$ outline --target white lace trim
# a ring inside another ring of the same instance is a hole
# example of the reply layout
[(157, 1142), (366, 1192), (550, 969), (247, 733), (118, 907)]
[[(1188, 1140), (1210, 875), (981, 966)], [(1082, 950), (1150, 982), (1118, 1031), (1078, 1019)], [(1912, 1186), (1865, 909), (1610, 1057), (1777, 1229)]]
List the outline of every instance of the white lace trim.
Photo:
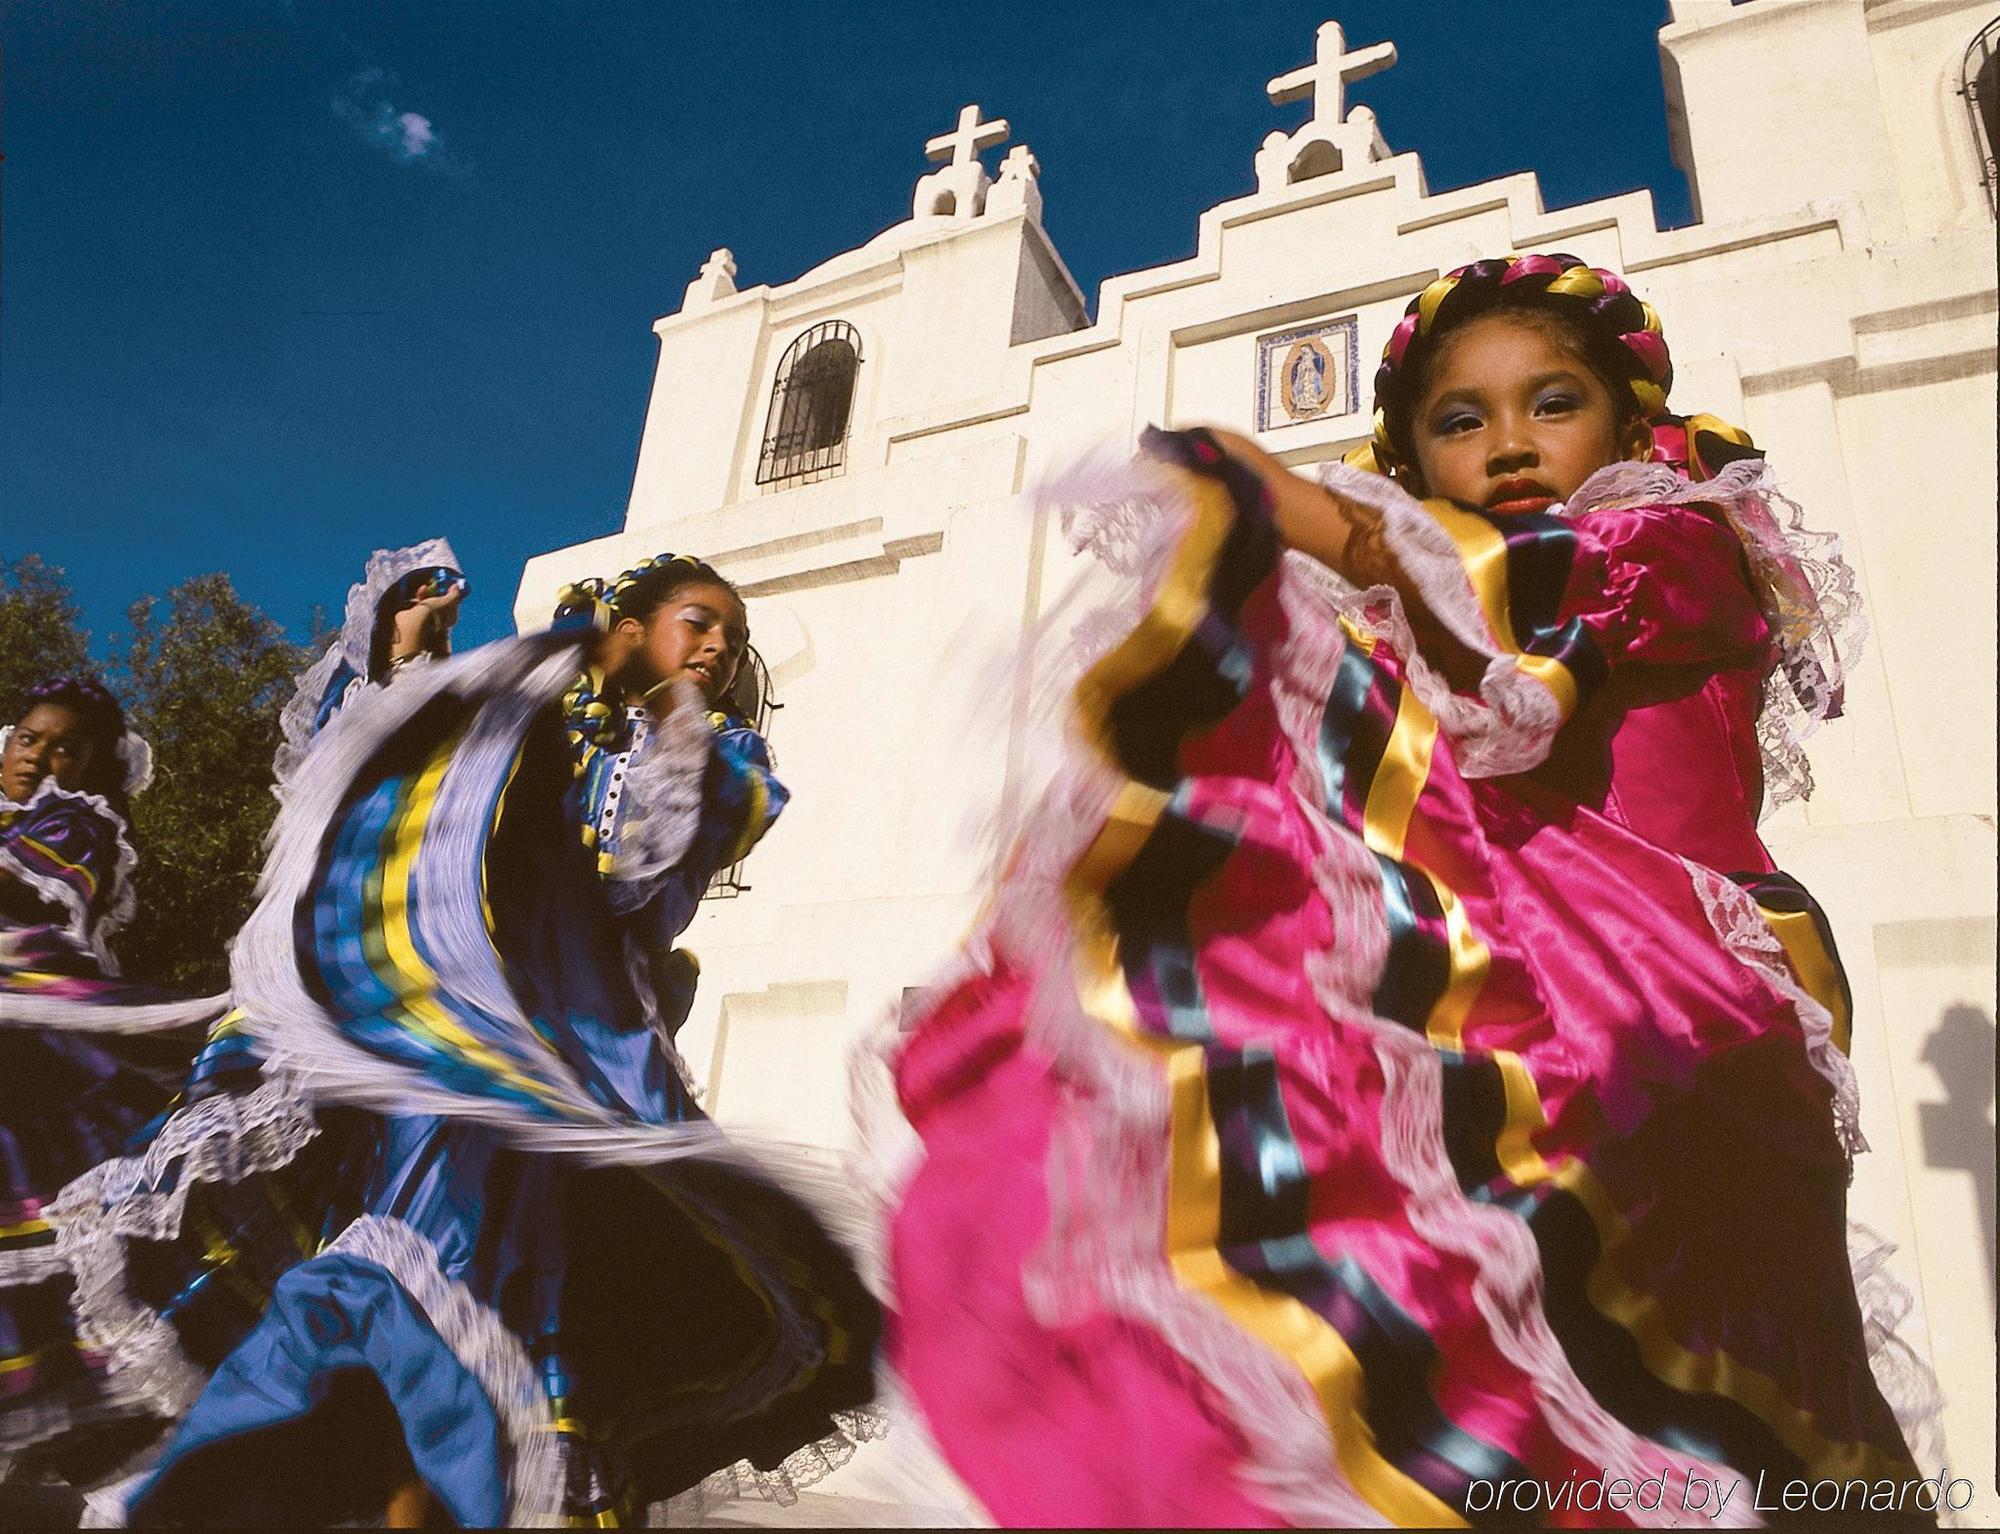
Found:
[[(39, 1283), (68, 1272), (70, 1267), (53, 1244), (0, 1254), (0, 1288), (18, 1287)], [(0, 1412), (4, 1412), (4, 1403), (0, 1403)]]
[(78, 893), (66, 885), (26, 869), (10, 854), (0, 849), (0, 867), (67, 913), (66, 934), (78, 948), (91, 954), (105, 975), (115, 977), (120, 972), (108, 946), (108, 939), (131, 920), (136, 911), (137, 898), (132, 876), (137, 860), (125, 819), (99, 794), (63, 788), (52, 776), (44, 778), (23, 804), (0, 796), (0, 811), (30, 812), (52, 798), (76, 801), (108, 821), (114, 831), (115, 857), (113, 867), (105, 873), (113, 889), (93, 927), (86, 903)]
[[(130, 1035), (188, 1029), (211, 1024), (229, 1008), (228, 994), (177, 1001), (139, 1004), (121, 1004), (104, 1000), (63, 998), (0, 990), (0, 1025), (103, 1034)], [(4, 954), (4, 937), (0, 937), (0, 954)]]
[(1764, 762), (1766, 816), (1786, 801), (1809, 798), (1813, 783), (1803, 744), (1822, 722), (1839, 715), (1846, 675), (1861, 654), (1869, 629), (1853, 570), (1844, 559), (1839, 536), (1806, 528), (1802, 509), (1778, 490), (1768, 462), (1760, 458), (1733, 461), (1708, 481), (1690, 482), (1665, 465), (1640, 462), (1615, 463), (1590, 476), (1561, 511), (1567, 517), (1618, 506), (1706, 504), (1721, 508), (1745, 549), (1763, 613), (1771, 626), (1781, 661), (1767, 677), (1757, 733)]
[[(179, 1235), (189, 1193), (196, 1183), (232, 1183), (286, 1165), (318, 1132), (309, 1108), (287, 1082), (268, 1079), (246, 1097), (215, 1096), (171, 1114), (152, 1143), (140, 1156), (108, 1160), (67, 1185), (49, 1209), (60, 1249), (77, 1280), (71, 1303), (78, 1334), (108, 1358), (108, 1377), (120, 1382), (123, 1396), (164, 1417), (178, 1417), (193, 1405), (208, 1375), (185, 1356), (175, 1327), (131, 1292), (127, 1268), (128, 1240), (168, 1241)], [(162, 1193), (157, 1184), (179, 1162), (175, 1186)]]
[(275, 788), (281, 798), (313, 739), (316, 716), (332, 677), (344, 661), (365, 685), (377, 607), (389, 588), (412, 571), (433, 566), (462, 568), (448, 541), (435, 538), (407, 548), (376, 551), (369, 557), (362, 580), (349, 588), (342, 629), (325, 651), (296, 680), (294, 692), (280, 715), (281, 742), (274, 761)]
[(1728, 951), (1793, 1007), (1803, 1035), (1808, 1060), (1832, 1089), (1834, 1126), (1843, 1149), (1850, 1158), (1869, 1149), (1861, 1129), (1857, 1078), (1848, 1057), (1833, 1043), (1831, 1013), (1799, 984), (1781, 943), (1750, 895), (1732, 880), (1690, 860), (1682, 859), (1709, 923)]
[(694, 1486), (650, 1507), (647, 1522), (660, 1526), (681, 1527), (701, 1525), (718, 1506), (738, 1500), (763, 1500), (786, 1508), (796, 1504), (801, 1493), (851, 1461), (861, 1444), (886, 1436), (891, 1426), (886, 1415), (875, 1408), (830, 1413), (837, 1430), (794, 1451), (772, 1471), (759, 1470), (746, 1459), (712, 1473)]
[[(1911, 1292), (1886, 1267), (1896, 1247), (1870, 1228), (1850, 1219), (1847, 1223), (1847, 1245), (1872, 1376), (1901, 1428), (1912, 1459), (1922, 1470), (1945, 1464), (1942, 1414), (1946, 1403), (1930, 1363), (1901, 1330), (1915, 1304)], [(1950, 1509), (1943, 1509), (1939, 1521), (1948, 1519)]]
[(364, 1259), (385, 1269), (423, 1311), (448, 1349), (473, 1376), (497, 1414), (511, 1453), (507, 1476), (507, 1523), (514, 1526), (560, 1526), (563, 1519), (563, 1463), (547, 1397), (540, 1387), (525, 1348), (494, 1312), (479, 1302), (464, 1285), (443, 1274), (433, 1245), (404, 1221), (388, 1217), (362, 1215), (325, 1248)]
[[(126, 730), (115, 748), (117, 757), (126, 768), (123, 784), (124, 793), (128, 799), (136, 797), (152, 784), (154, 777), (154, 754), (149, 742), (135, 731)], [(0, 739), (0, 749), (4, 749), (4, 739)]]

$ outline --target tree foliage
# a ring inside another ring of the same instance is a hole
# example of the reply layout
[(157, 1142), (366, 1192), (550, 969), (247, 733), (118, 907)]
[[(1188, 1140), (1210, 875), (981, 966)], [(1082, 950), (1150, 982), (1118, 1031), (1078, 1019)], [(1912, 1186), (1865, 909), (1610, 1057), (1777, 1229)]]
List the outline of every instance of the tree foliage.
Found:
[(47, 565), (38, 555), (30, 554), (11, 562), (0, 561), (0, 724), (12, 723), (20, 716), (28, 691), (36, 682), (60, 675), (91, 672), (88, 638), (63, 569)]
[(263, 857), (263, 840), (275, 813), (271, 767), (279, 736), (279, 717), (309, 650), (288, 640), (279, 624), (237, 594), (227, 576), (213, 573), (172, 587), (164, 601), (149, 597), (131, 607), (120, 676), (133, 725), (151, 740), (156, 760), (155, 783), (132, 803), (139, 856), (139, 916), (117, 945), (126, 970), (179, 989), (212, 992), (227, 986), (227, 945), (249, 913)]

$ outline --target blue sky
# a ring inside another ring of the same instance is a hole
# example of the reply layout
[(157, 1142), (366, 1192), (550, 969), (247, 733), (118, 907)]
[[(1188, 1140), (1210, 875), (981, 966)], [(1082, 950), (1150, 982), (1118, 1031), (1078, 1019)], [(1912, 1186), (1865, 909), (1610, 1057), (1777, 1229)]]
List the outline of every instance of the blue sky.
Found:
[(1093, 305), (1103, 277), (1189, 255), (1203, 208), (1252, 189), (1252, 157), (1265, 132), (1304, 120), (1305, 106), (1270, 107), (1262, 82), (1309, 59), (1317, 23), (1339, 18), (1353, 47), (1391, 38), (1402, 60), (1349, 93), (1375, 109), (1392, 148), (1421, 151), (1433, 190), (1533, 168), (1550, 206), (1651, 186), (1664, 224), (1688, 221), (1687, 187), (1669, 160), (1655, 35), (1666, 0), (1560, 10), (1459, 0), (1228, 4), (1023, 3), (986, 8), (609, 0), (326, 3), (306, 0), (70, 0), (0, 7), (0, 189), (0, 557), (36, 552), (69, 570), (101, 647), (138, 595), (214, 569), (299, 633), (316, 601), (334, 612), (371, 548), (443, 533), (456, 544), (476, 587), (462, 639), (504, 633), (516, 575), (528, 554), (616, 530), (622, 520), (655, 353), (651, 320), (672, 309), (712, 246), (734, 249), (740, 286), (784, 281), (906, 216), (925, 138), (945, 131), (968, 100), (1009, 121), (1041, 162), (1046, 225)]

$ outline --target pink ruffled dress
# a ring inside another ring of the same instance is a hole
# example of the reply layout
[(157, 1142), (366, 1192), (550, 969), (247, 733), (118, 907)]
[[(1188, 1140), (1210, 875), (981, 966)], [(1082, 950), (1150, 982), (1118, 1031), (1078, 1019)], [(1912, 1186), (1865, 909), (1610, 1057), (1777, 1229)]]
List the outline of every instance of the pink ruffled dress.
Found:
[(1823, 916), (1758, 841), (1766, 691), (1837, 697), (1837, 662), (1753, 531), (1771, 524), (1768, 471), (1748, 456), (1699, 486), (1657, 465), (1615, 465), (1556, 514), (1505, 518), (1408, 497), (1385, 479), (1334, 468), (1334, 488), (1381, 511), (1385, 536), (1447, 641), (1427, 660), (1390, 591), (1358, 592), (1276, 541), (1262, 484), (1200, 432), (1161, 437), (1085, 542), (1124, 543), (1139, 593), (1120, 637), (1076, 687), (1071, 750), (953, 976), (935, 988), (891, 1058), (898, 1101), (923, 1147), (891, 1215), (892, 1360), (948, 1462), (1002, 1524), (1202, 1525), (1757, 1522), (1756, 1479), (1916, 1479), (1901, 1427), (1873, 1375), (1844, 1223), (1854, 1119), (1846, 995)]

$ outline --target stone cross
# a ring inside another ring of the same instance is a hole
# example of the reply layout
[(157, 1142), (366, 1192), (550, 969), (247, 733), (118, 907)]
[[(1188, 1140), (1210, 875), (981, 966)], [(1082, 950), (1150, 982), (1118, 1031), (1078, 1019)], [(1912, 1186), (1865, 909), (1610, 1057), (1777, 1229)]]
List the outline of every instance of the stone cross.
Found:
[(1003, 119), (983, 123), (979, 122), (980, 108), (974, 104), (965, 106), (960, 112), (956, 127), (952, 132), (929, 139), (925, 145), (927, 158), (932, 161), (948, 160), (954, 166), (975, 162), (980, 151), (1006, 141), (1009, 134), (1009, 124)]
[(702, 266), (696, 279), (686, 290), (683, 306), (684, 310), (705, 307), (735, 294), (737, 290), (734, 280), (738, 267), (732, 253), (728, 248), (717, 248)]
[(1268, 81), (1266, 90), (1273, 105), (1282, 105), (1311, 96), (1313, 104), (1311, 122), (1330, 127), (1345, 120), (1344, 84), (1381, 72), (1396, 62), (1398, 52), (1392, 42), (1377, 43), (1349, 54), (1346, 50), (1343, 30), (1337, 22), (1328, 21), (1317, 29), (1314, 62)]
[(1016, 144), (1008, 153), (1001, 166), (999, 176), (987, 195), (985, 211), (993, 215), (1021, 210), (1033, 221), (1039, 223), (1042, 209), (1042, 197), (1038, 186), (1039, 166), (1037, 159), (1025, 144)]

